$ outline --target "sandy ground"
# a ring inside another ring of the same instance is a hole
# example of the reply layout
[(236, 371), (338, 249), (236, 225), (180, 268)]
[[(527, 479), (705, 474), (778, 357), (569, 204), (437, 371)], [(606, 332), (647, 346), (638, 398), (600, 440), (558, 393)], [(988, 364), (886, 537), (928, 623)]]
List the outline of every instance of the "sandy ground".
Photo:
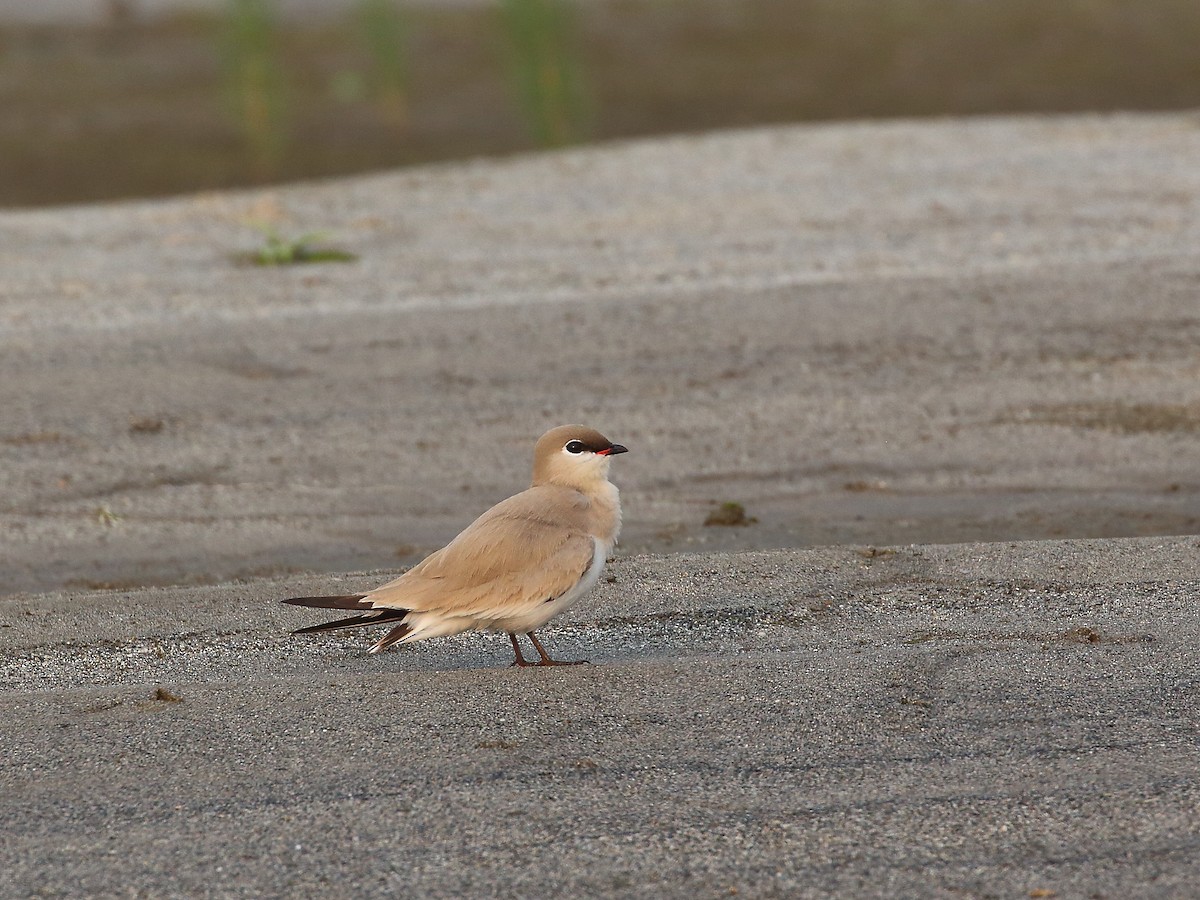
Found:
[[(4, 894), (229, 895), (568, 892), (607, 896), (838, 893), (869, 895), (1178, 895), (1196, 880), (1196, 537), (1200, 518), (1196, 441), (1200, 425), (1200, 118), (1190, 114), (845, 125), (766, 130), (620, 145), (255, 192), (126, 205), (0, 214), (0, 647), (4, 648), (2, 769)], [(368, 659), (365, 635), (305, 642), (285, 635), (313, 617), (273, 602), (292, 593), (370, 585), (442, 543), (488, 505), (525, 485), (533, 436), (561, 421), (587, 421), (632, 449), (614, 464), (628, 523), (611, 584), (545, 634), (557, 651), (590, 655), (596, 666), (573, 671), (509, 672), (504, 638), (473, 635)], [(254, 221), (294, 234), (323, 229), (356, 263), (263, 270), (236, 260), (260, 242)], [(734, 501), (757, 521), (742, 527), (705, 527), (714, 504)]]
[[(157, 203), (0, 214), (0, 562), (5, 592), (222, 580), (311, 569), (335, 571), (409, 564), (448, 539), (481, 510), (527, 484), (531, 440), (554, 423), (586, 421), (632, 449), (615, 467), (627, 509), (626, 552), (1184, 533), (1200, 531), (1200, 479), (1195, 450), (1200, 424), (1200, 215), (1200, 119), (1176, 115), (829, 126), (659, 141), (384, 175), (263, 193), (203, 196)], [(263, 270), (234, 260), (263, 240), (248, 222), (271, 222), (286, 234), (325, 230), (359, 262)], [(740, 502), (757, 522), (741, 529), (702, 526), (721, 502)]]
[(515, 670), (501, 635), (465, 635), (370, 658), (368, 635), (295, 639), (285, 634), (315, 614), (274, 603), (278, 596), (369, 585), (370, 574), (0, 600), (2, 792), (4, 896), (721, 896), (1006, 897), (1187, 896), (1200, 876), (1198, 663), (1200, 539), (1192, 538), (905, 547), (872, 555), (852, 548), (618, 559), (593, 598), (543, 632), (551, 647), (567, 657), (590, 656), (587, 669)]

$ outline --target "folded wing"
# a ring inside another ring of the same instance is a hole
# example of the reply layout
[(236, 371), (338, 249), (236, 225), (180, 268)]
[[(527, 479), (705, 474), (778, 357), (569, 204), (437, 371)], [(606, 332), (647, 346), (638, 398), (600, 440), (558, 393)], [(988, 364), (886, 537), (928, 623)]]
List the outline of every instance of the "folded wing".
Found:
[(557, 508), (557, 515), (547, 516), (545, 502), (521, 503), (522, 494), (491, 509), (446, 546), (397, 579), (366, 594), (364, 600), (376, 609), (383, 607), (484, 620), (505, 619), (538, 604), (559, 598), (574, 587), (591, 567), (596, 553), (595, 539), (578, 523), (578, 510)]

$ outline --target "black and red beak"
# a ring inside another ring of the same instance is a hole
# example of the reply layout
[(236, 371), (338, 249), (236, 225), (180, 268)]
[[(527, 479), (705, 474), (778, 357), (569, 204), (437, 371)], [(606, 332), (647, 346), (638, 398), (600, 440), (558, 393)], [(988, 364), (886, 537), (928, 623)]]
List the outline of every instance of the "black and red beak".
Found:
[(618, 444), (611, 444), (609, 447), (595, 451), (597, 455), (605, 456), (621, 454), (629, 451), (625, 446)]

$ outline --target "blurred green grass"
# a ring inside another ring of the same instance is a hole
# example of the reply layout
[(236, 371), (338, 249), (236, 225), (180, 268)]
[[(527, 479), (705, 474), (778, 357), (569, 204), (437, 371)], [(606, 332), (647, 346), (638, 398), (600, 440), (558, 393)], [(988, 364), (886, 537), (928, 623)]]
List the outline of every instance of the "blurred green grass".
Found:
[(279, 114), (260, 106), (275, 132), (257, 149), (243, 117), (228, 114), (229, 60), (221, 54), (222, 17), (190, 15), (145, 22), (130, 18), (97, 28), (0, 27), (0, 204), (12, 206), (76, 202), (190, 191), (345, 173), (430, 161), (528, 150), (541, 144), (773, 123), (868, 117), (1200, 107), (1200, 3), (1192, 0), (782, 0), (593, 0), (575, 7), (562, 40), (576, 95), (566, 100), (571, 125), (554, 134), (531, 117), (529, 88), (513, 91), (511, 43), (489, 6), (408, 6), (384, 28), (390, 10), (376, 4), (375, 42), (364, 40), (362, 14), (308, 24), (284, 22), (270, 34)]
[(274, 172), (285, 150), (285, 88), (286, 76), (277, 45), (278, 25), (272, 0), (228, 0), (219, 45), (225, 96), (233, 118), (239, 127), (250, 156), (250, 163), (258, 175), (268, 176)]
[(509, 71), (532, 134), (541, 145), (552, 147), (567, 145), (584, 137), (586, 110), (581, 65), (582, 51), (575, 44), (578, 29), (575, 23), (576, 7), (568, 0), (500, 0), (499, 9), (502, 26), (507, 38)]

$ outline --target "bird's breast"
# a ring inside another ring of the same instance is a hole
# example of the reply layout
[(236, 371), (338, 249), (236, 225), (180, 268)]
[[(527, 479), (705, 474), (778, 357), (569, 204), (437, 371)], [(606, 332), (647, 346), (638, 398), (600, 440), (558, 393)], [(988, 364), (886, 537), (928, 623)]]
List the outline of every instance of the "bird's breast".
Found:
[(609, 482), (605, 482), (590, 498), (590, 533), (603, 545), (606, 554), (611, 551), (612, 546), (616, 543), (621, 527), (621, 514), (618, 488)]

